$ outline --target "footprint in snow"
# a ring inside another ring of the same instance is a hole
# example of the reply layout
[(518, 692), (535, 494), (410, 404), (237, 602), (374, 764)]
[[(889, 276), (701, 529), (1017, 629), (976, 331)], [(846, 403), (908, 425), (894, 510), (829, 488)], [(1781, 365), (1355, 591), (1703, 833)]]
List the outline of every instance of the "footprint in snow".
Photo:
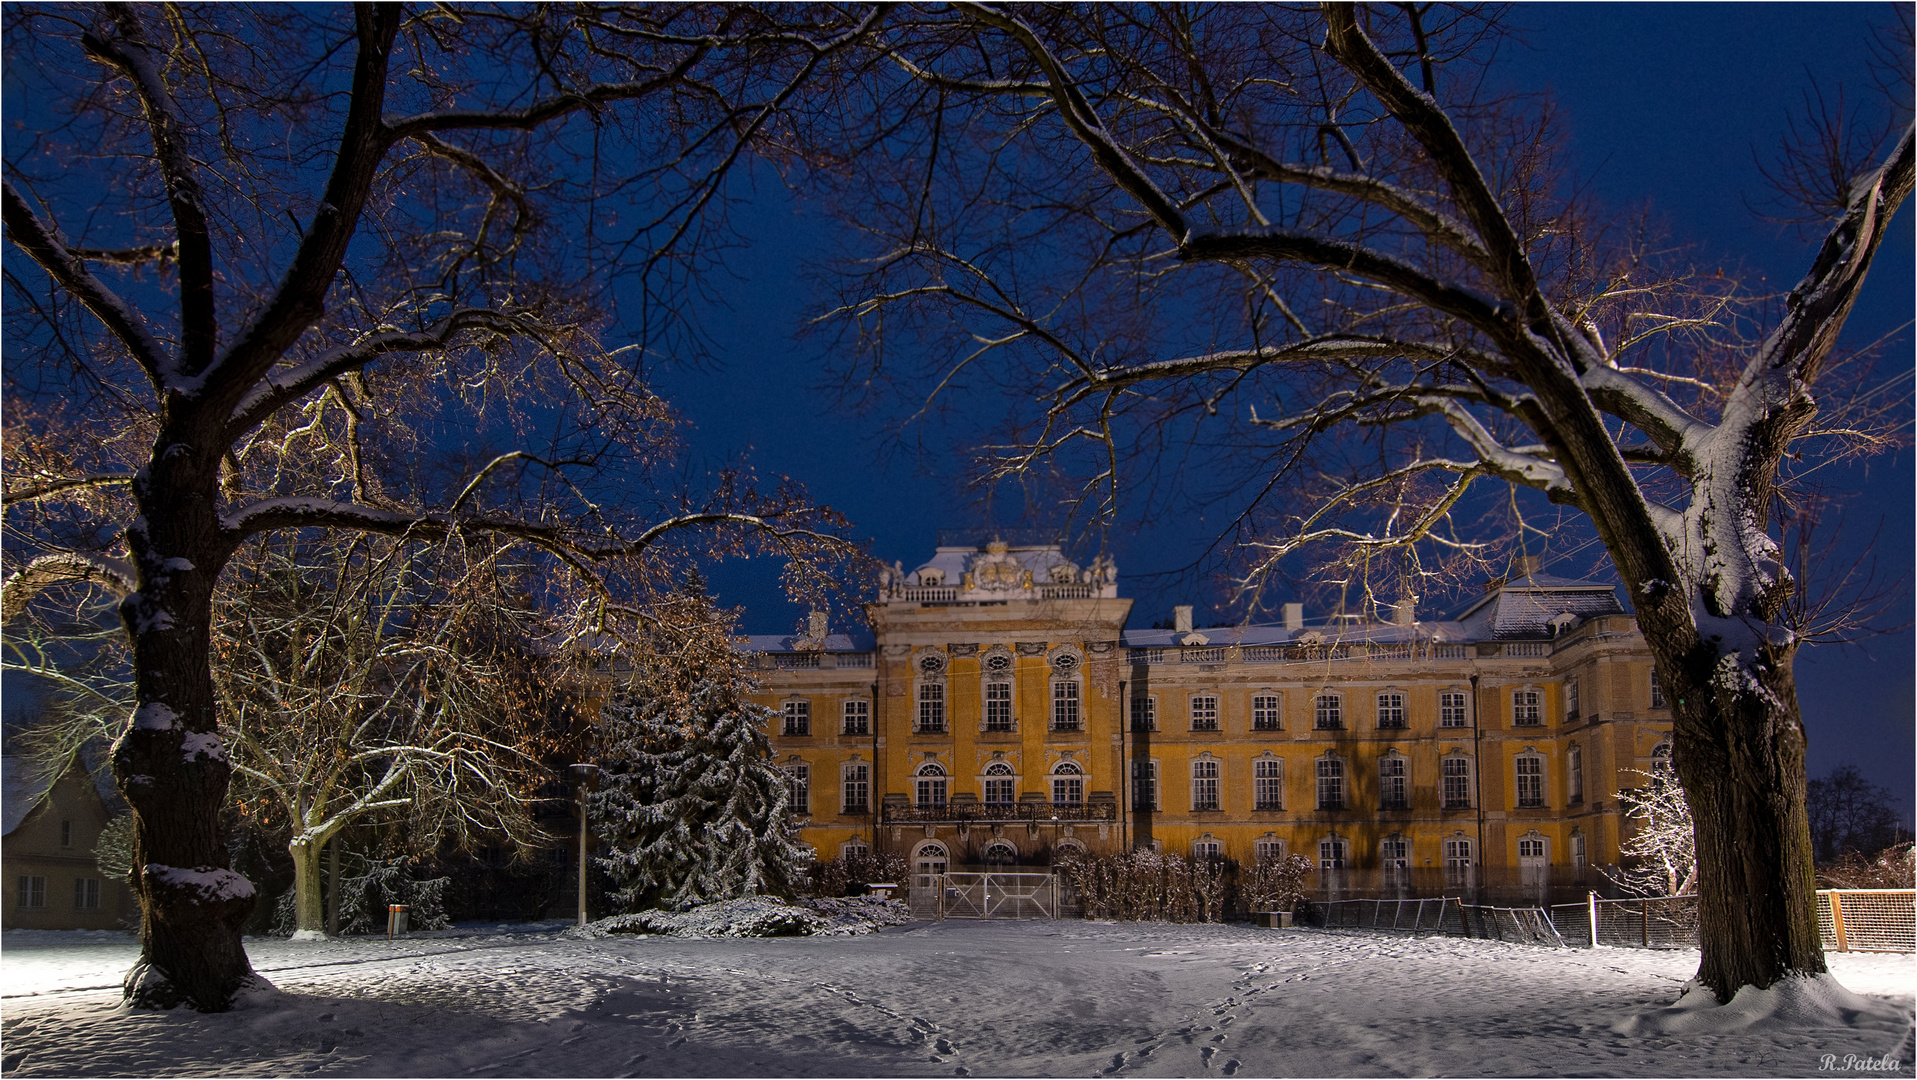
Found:
[(1230, 1059), (1222, 1068), (1223, 1074), (1228, 1076), (1235, 1075), (1241, 1066), (1241, 1062), (1237, 1059)]
[(1201, 1058), (1201, 1062), (1205, 1068), (1210, 1068), (1212, 1059), (1217, 1053), (1216, 1047), (1205, 1047), (1200, 1050)]
[(946, 1038), (941, 1037), (936, 1041), (935, 1048), (939, 1054), (950, 1055), (955, 1053), (955, 1046)]

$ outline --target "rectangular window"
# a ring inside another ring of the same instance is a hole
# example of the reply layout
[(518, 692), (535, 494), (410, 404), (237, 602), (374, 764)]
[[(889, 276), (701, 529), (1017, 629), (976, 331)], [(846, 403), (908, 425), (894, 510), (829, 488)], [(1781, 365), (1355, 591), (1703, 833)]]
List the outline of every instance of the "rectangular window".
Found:
[(1569, 749), (1567, 757), (1567, 778), (1568, 802), (1580, 804), (1583, 800), (1583, 777), (1581, 748), (1573, 746)]
[(789, 791), (789, 812), (796, 816), (808, 816), (810, 812), (809, 805), (809, 766), (804, 764), (792, 764), (785, 767), (787, 775)]
[(916, 788), (917, 804), (920, 807), (941, 807), (947, 804), (947, 779), (942, 775), (922, 775), (917, 778)]
[(1440, 694), (1440, 727), (1451, 728), (1459, 728), (1467, 726), (1466, 695), (1462, 692), (1445, 692)]
[(1152, 732), (1157, 730), (1155, 705), (1157, 699), (1150, 697), (1137, 697), (1132, 700), (1132, 717), (1131, 724), (1133, 732)]
[(945, 720), (945, 702), (944, 687), (942, 683), (926, 682), (919, 687), (919, 706), (917, 731), (921, 733), (944, 733), (946, 729)]
[(1442, 763), (1442, 789), (1443, 805), (1445, 809), (1467, 809), (1471, 806), (1469, 763), (1464, 757), (1445, 758)]
[(61, 820), (60, 825), (60, 847), (67, 848), (73, 846), (73, 824), (71, 820)]
[(1286, 852), (1285, 842), (1281, 839), (1259, 839), (1254, 844), (1254, 856), (1257, 862), (1276, 862), (1285, 858)]
[(1572, 678), (1566, 680), (1564, 684), (1565, 708), (1567, 718), (1573, 718), (1578, 716), (1580, 712), (1579, 687), (1578, 679)]
[(1052, 779), (1052, 799), (1053, 803), (1080, 804), (1084, 802), (1084, 777), (1075, 775), (1067, 776), (1055, 775)]
[(1542, 758), (1534, 756), (1523, 756), (1515, 759), (1517, 803), (1519, 807), (1541, 807), (1545, 806), (1543, 783)]
[(985, 686), (985, 731), (1008, 732), (1014, 730), (1012, 698), (1012, 685), (1007, 682), (991, 682)]
[(1380, 760), (1380, 790), (1381, 810), (1403, 810), (1409, 808), (1406, 768), (1406, 760), (1401, 757), (1385, 757)]
[(1052, 731), (1076, 731), (1082, 728), (1080, 709), (1080, 685), (1075, 681), (1058, 681), (1053, 684), (1052, 691), (1053, 702)]
[(1143, 811), (1154, 811), (1158, 809), (1158, 768), (1156, 762), (1146, 761), (1134, 761), (1132, 765), (1133, 791), (1133, 809)]
[(1015, 802), (1013, 778), (1005, 777), (988, 777), (983, 781), (984, 795), (984, 802), (988, 804), (1009, 804)]
[(82, 911), (94, 911), (99, 909), (101, 880), (97, 878), (81, 877), (74, 880), (74, 909)]
[(1572, 865), (1577, 872), (1582, 873), (1586, 860), (1585, 838), (1583, 834), (1574, 832), (1570, 838), (1570, 852)]
[(1401, 838), (1390, 838), (1381, 842), (1380, 849), (1382, 866), (1387, 869), (1403, 870), (1409, 867), (1409, 842)]
[(1257, 695), (1252, 698), (1252, 706), (1253, 730), (1274, 731), (1282, 730), (1281, 709), (1281, 699), (1276, 695)]
[(843, 733), (849, 735), (870, 735), (870, 702), (863, 700), (849, 700), (844, 703)]
[(1197, 811), (1215, 811), (1220, 809), (1219, 776), (1219, 765), (1217, 761), (1205, 759), (1192, 763), (1192, 810)]
[(1380, 693), (1377, 698), (1377, 726), (1381, 729), (1401, 729), (1406, 727), (1406, 714), (1403, 694), (1395, 692)]
[(870, 807), (870, 767), (862, 762), (845, 765), (842, 771), (842, 781), (843, 795), (842, 804), (843, 812), (850, 814), (868, 812)]
[(1513, 690), (1512, 699), (1512, 724), (1519, 726), (1529, 726), (1541, 724), (1540, 691), (1528, 689)]
[(1283, 810), (1283, 761), (1275, 758), (1262, 758), (1254, 761), (1255, 810)]
[(1314, 708), (1314, 725), (1317, 730), (1342, 730), (1344, 726), (1342, 718), (1342, 710), (1341, 699), (1335, 695), (1326, 695), (1316, 696)]
[(1191, 731), (1219, 731), (1217, 698), (1209, 695), (1200, 695), (1190, 698), (1191, 720)]
[(783, 719), (782, 734), (786, 736), (808, 736), (810, 732), (810, 703), (806, 701), (786, 701), (783, 707)]
[(1347, 860), (1347, 846), (1344, 840), (1324, 840), (1319, 842), (1320, 868), (1327, 870), (1343, 869)]
[(30, 875), (22, 875), (17, 878), (17, 905), (23, 909), (43, 909), (46, 905), (46, 880), (44, 876)]
[(1317, 805), (1319, 810), (1342, 810), (1345, 804), (1345, 778), (1343, 761), (1335, 758), (1322, 758), (1316, 764), (1317, 786)]
[(1650, 671), (1650, 707), (1662, 709), (1666, 707), (1666, 701), (1654, 667)]
[(1202, 840), (1193, 842), (1192, 853), (1194, 861), (1208, 862), (1217, 860), (1222, 858), (1222, 844), (1214, 840)]
[(1534, 839), (1520, 839), (1518, 843), (1518, 854), (1521, 859), (1541, 859), (1545, 857), (1545, 845), (1543, 841)]
[(1474, 883), (1473, 862), (1470, 841), (1462, 839), (1451, 839), (1444, 842), (1446, 882), (1448, 886), (1470, 888)]

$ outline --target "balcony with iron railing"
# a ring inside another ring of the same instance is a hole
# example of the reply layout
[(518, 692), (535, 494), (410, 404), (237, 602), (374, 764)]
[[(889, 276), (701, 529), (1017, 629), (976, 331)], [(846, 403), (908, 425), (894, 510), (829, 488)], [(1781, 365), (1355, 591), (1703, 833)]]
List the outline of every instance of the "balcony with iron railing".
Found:
[(882, 822), (893, 824), (919, 824), (985, 822), (1113, 822), (1117, 820), (1116, 802), (1063, 803), (1032, 800), (1013, 803), (983, 803), (970, 800), (955, 800), (942, 804), (921, 806), (886, 803), (882, 810)]

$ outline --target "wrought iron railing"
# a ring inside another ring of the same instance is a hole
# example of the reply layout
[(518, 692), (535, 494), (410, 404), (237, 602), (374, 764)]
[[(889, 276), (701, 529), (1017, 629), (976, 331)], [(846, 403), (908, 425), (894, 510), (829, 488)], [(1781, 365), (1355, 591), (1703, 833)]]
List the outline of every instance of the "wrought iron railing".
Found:
[(977, 803), (967, 801), (925, 806), (886, 806), (881, 814), (885, 823), (939, 823), (981, 821), (1065, 822), (1098, 821), (1115, 821), (1117, 816), (1115, 803), (1061, 803), (1038, 801), (1011, 803)]

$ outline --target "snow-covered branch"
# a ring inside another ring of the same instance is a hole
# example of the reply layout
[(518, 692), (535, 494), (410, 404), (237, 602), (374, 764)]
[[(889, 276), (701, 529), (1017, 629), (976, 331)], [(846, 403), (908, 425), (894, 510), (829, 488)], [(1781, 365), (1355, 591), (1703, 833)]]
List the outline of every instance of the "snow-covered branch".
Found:
[(86, 583), (101, 585), (117, 595), (125, 596), (136, 588), (137, 580), (134, 568), (123, 560), (93, 553), (67, 552), (39, 556), (8, 578), (0, 589), (0, 622), (9, 621), (21, 614), (34, 597), (46, 589), (63, 584)]

